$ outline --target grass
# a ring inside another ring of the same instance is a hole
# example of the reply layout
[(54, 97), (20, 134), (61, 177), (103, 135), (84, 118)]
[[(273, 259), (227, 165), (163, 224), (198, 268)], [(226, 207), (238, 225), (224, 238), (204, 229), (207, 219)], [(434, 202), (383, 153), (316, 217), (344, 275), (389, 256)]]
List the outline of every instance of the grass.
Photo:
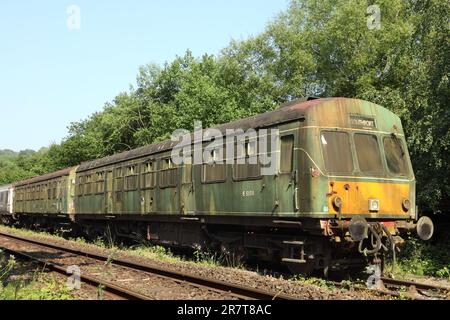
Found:
[[(227, 267), (239, 269), (243, 269), (244, 265), (239, 258), (231, 254), (207, 252), (196, 250), (192, 258), (188, 258), (176, 255), (169, 249), (164, 247), (151, 245), (143, 241), (135, 246), (123, 247), (118, 247), (114, 242), (110, 235), (106, 239), (98, 236), (94, 241), (90, 242), (81, 237), (71, 238), (69, 240), (84, 246), (94, 246), (98, 248), (113, 250), (114, 254), (121, 253), (131, 254), (132, 255), (174, 264), (179, 263), (187, 263), (212, 267)], [(63, 237), (45, 232), (33, 231), (2, 226), (0, 226), (0, 230), (6, 231), (25, 236), (36, 237), (43, 239), (68, 240)]]
[[(402, 275), (429, 276), (450, 279), (450, 243), (441, 242), (437, 243), (425, 242), (413, 237), (406, 240), (406, 244), (402, 249), (401, 253), (398, 255), (397, 264), (395, 268), (395, 273)], [(388, 264), (387, 270), (392, 270), (392, 264)]]
[(59, 284), (57, 280), (53, 278), (54, 279), (40, 280), (33, 280), (32, 282), (20, 281), (10, 281), (5, 287), (1, 286), (0, 289), (0, 300), (72, 300), (73, 298), (69, 289), (63, 285)]
[(313, 285), (330, 290), (332, 290), (336, 288), (334, 283), (325, 279), (313, 277), (305, 277), (301, 275), (293, 275), (291, 279), (292, 281), (296, 281), (301, 283), (304, 284)]
[(19, 264), (12, 255), (8, 257), (0, 250), (0, 300), (71, 300), (73, 297), (70, 291), (65, 285), (60, 283), (53, 277), (49, 277), (45, 273), (34, 272), (31, 280), (26, 280), (12, 277), (12, 273)]
[(241, 258), (231, 253), (220, 253), (209, 251), (196, 250), (194, 253), (194, 260), (197, 264), (204, 265), (210, 267), (228, 267), (236, 269), (244, 269), (244, 265)]
[(184, 261), (183, 258), (177, 256), (172, 253), (170, 249), (167, 249), (161, 246), (154, 246), (146, 244), (141, 244), (133, 247), (121, 249), (122, 252), (131, 254), (136, 256), (148, 258), (160, 261), (171, 263), (179, 263)]

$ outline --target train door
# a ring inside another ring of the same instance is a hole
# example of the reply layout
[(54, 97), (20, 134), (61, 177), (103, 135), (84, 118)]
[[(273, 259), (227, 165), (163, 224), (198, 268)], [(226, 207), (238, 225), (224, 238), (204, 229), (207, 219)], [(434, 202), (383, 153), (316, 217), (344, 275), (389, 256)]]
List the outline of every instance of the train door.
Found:
[(106, 176), (106, 195), (105, 199), (106, 203), (105, 205), (107, 214), (113, 214), (114, 210), (113, 205), (113, 174), (112, 170), (108, 170)]
[(190, 156), (184, 159), (184, 163), (181, 169), (182, 170), (181, 177), (181, 188), (180, 203), (180, 207), (181, 213), (187, 215), (191, 214), (195, 214), (195, 198), (194, 189), (193, 174), (193, 170), (192, 157)]
[(155, 189), (157, 185), (156, 180), (157, 174), (156, 163), (153, 159), (149, 159), (149, 160), (140, 166), (140, 190), (141, 212), (143, 214), (149, 214), (154, 212), (155, 200)]
[(280, 127), (279, 154), (279, 167), (278, 171), (277, 184), (278, 214), (292, 214), (298, 211), (298, 204), (296, 200), (297, 192), (297, 175), (295, 161), (295, 148), (296, 134), (291, 125), (287, 128)]

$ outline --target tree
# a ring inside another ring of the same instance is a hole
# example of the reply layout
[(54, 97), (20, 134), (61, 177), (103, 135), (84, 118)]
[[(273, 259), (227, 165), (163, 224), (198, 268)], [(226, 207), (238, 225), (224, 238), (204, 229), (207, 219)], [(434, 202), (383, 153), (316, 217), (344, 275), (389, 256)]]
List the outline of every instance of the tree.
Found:
[[(351, 0), (292, 0), (288, 8), (269, 24), (264, 32), (241, 42), (233, 41), (218, 56), (206, 55), (197, 58), (189, 51), (162, 66), (150, 64), (140, 68), (135, 87), (117, 95), (113, 101), (106, 103), (104, 109), (83, 121), (71, 124), (68, 137), (59, 145), (52, 145), (47, 151), (18, 158), (7, 166), (0, 167), (0, 179), (7, 181), (68, 166), (168, 139), (173, 131), (180, 128), (191, 130), (196, 119), (208, 127), (271, 110), (283, 103), (303, 96), (341, 96), (365, 99), (385, 106), (400, 116), (404, 125), (418, 182), (418, 200), (423, 209), (433, 211), (443, 210), (450, 193), (449, 134), (449, 75), (448, 58), (450, 57), (448, 31), (449, 2), (437, 0)], [(381, 29), (372, 29), (367, 26), (367, 8), (374, 3), (381, 9)], [(16, 174), (4, 177), (7, 169)]]

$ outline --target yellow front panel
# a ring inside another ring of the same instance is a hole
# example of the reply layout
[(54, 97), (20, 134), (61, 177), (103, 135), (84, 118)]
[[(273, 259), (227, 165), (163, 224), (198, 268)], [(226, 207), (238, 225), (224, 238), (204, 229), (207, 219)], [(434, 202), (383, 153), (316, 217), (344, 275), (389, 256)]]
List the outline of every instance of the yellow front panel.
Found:
[[(405, 212), (402, 205), (403, 199), (409, 199), (410, 191), (410, 184), (406, 183), (378, 182), (339, 181), (330, 182), (329, 190), (329, 212), (336, 215), (338, 211), (333, 204), (333, 200), (337, 195), (343, 199), (342, 214), (346, 215), (351, 214), (368, 214), (376, 216), (377, 214), (384, 215), (389, 215), (408, 216), (410, 212)], [(375, 199), (379, 200), (380, 206), (380, 210), (376, 212), (369, 212), (369, 199)]]

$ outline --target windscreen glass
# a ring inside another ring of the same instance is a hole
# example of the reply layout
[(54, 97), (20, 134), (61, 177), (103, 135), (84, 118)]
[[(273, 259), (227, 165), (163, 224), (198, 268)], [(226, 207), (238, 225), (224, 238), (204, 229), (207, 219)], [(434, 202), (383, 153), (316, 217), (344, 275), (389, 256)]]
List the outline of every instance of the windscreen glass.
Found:
[(406, 149), (402, 141), (397, 137), (393, 136), (391, 137), (385, 137), (383, 142), (387, 165), (390, 172), (395, 175), (402, 176), (407, 176), (409, 173), (406, 153)]
[(349, 136), (346, 132), (322, 132), (321, 137), (321, 141), (326, 171), (334, 173), (349, 173), (353, 172), (353, 163), (351, 150)]
[(377, 138), (375, 135), (367, 134), (355, 134), (354, 137), (356, 152), (358, 160), (359, 167), (362, 173), (374, 175), (381, 174), (383, 173), (383, 167)]

